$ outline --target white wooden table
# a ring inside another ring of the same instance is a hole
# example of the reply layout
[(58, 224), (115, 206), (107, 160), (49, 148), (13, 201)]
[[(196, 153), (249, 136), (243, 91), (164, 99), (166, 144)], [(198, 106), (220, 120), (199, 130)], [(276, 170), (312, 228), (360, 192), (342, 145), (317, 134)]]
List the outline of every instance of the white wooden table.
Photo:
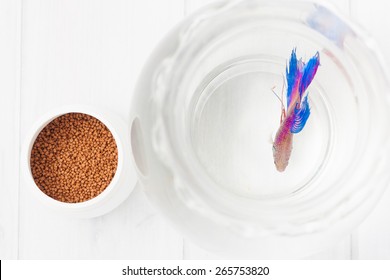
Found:
[[(30, 196), (20, 175), (20, 147), (31, 125), (43, 114), (53, 107), (66, 104), (79, 103), (103, 105), (128, 119), (129, 103), (135, 82), (141, 68), (151, 50), (167, 31), (189, 13), (212, 0), (49, 0), (0, 0), (0, 210), (0, 259), (204, 259), (218, 257), (197, 247), (173, 229), (169, 223), (151, 206), (139, 186), (121, 206), (105, 216), (87, 220), (59, 219), (44, 208), (39, 207)], [(326, 259), (390, 259), (390, 191), (387, 191), (376, 209), (356, 231), (338, 244), (312, 257)], [(361, 23), (377, 40), (385, 55), (386, 62), (390, 63), (390, 2), (377, 0), (331, 0), (341, 9)]]

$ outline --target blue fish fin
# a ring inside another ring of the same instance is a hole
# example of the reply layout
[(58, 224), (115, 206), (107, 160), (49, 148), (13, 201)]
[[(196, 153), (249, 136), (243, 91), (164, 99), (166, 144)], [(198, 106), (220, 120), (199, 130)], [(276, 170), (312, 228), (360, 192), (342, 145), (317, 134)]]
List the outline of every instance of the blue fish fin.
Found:
[(286, 66), (286, 71), (287, 91), (286, 97), (287, 101), (287, 108), (288, 108), (292, 98), (291, 94), (298, 79), (299, 80), (300, 78), (303, 64), (301, 60), (298, 61), (297, 58), (296, 54), (296, 50), (295, 47), (292, 51), (288, 66)]
[(300, 85), (299, 91), (301, 95), (304, 94), (304, 93), (312, 81), (315, 75), (317, 70), (320, 63), (320, 61), (319, 52), (317, 52), (307, 63), (304, 67), (302, 78)]
[(300, 108), (295, 108), (295, 118), (290, 130), (290, 132), (295, 134), (300, 132), (304, 127), (310, 115), (310, 108), (308, 102), (308, 95), (306, 95), (303, 100), (301, 104)]

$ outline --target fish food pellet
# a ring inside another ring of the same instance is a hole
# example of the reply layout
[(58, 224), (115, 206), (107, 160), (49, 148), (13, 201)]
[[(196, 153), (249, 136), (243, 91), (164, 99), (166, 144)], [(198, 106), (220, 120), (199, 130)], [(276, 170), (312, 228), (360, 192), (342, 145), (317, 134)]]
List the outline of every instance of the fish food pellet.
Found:
[(89, 115), (80, 113), (69, 113), (58, 117), (45, 126), (36, 139), (33, 145), (31, 153), (30, 164), (32, 175), (37, 186), (47, 195), (61, 202), (74, 203), (86, 201), (95, 197), (105, 190), (111, 181), (116, 172), (118, 161), (118, 155), (117, 146), (114, 137), (105, 125), (97, 119)]

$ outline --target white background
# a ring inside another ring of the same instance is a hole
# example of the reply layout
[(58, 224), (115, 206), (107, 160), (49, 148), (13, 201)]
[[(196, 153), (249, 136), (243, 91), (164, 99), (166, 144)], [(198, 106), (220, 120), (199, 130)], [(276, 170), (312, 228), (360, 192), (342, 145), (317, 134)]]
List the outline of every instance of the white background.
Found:
[[(35, 203), (34, 199), (30, 197), (20, 173), (20, 147), (31, 125), (48, 110), (64, 104), (81, 103), (104, 106), (127, 119), (129, 114), (129, 104), (136, 79), (142, 66), (152, 49), (167, 31), (185, 16), (211, 0), (4, 0), (0, 0), (0, 202), (0, 259), (153, 259), (201, 259), (218, 257), (197, 247), (173, 229), (169, 223), (150, 205), (139, 186), (124, 203), (112, 212), (102, 217), (86, 220), (61, 219)], [(390, 259), (390, 191), (387, 191), (376, 209), (357, 230), (334, 246), (311, 257), (315, 259)], [(374, 35), (390, 66), (390, 2), (377, 0), (330, 0)]]

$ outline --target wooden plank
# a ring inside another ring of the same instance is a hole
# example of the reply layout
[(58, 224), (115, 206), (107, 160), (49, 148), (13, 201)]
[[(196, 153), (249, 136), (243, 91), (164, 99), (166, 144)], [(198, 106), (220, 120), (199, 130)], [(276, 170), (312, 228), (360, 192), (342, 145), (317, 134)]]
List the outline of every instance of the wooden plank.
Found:
[(390, 190), (388, 189), (382, 197), (375, 209), (359, 227), (354, 235), (355, 243), (355, 251), (353, 257), (355, 259), (390, 259), (390, 221), (389, 223), (390, 215)]
[[(118, 114), (128, 121), (130, 102), (135, 82), (140, 70), (151, 50), (163, 35), (167, 31), (183, 17), (183, 0), (154, 1), (150, 0), (120, 0), (82, 1), (78, 0), (60, 1), (43, 0), (33, 1), (25, 0), (23, 4), (22, 53), (22, 97), (21, 132), (23, 139), (30, 127), (42, 114), (55, 107), (75, 103), (102, 106)], [(39, 205), (30, 195), (23, 182), (20, 195), (20, 258), (27, 259), (67, 259), (78, 258), (85, 259), (106, 258), (141, 259), (156, 258), (161, 259), (182, 257), (182, 237), (158, 215), (158, 211), (151, 206), (138, 187), (122, 205), (107, 215), (93, 219), (81, 220), (61, 218)]]
[(183, 246), (183, 259), (201, 260), (204, 259), (210, 260), (217, 259), (223, 259), (223, 256), (220, 256), (203, 248), (200, 247), (196, 244), (187, 239), (185, 239)]
[(326, 2), (328, 2), (340, 9), (343, 13), (349, 15), (350, 13), (350, 0), (329, 0)]
[[(185, 2), (185, 14), (189, 14), (195, 11), (204, 6), (212, 3), (217, 1), (219, 0), (184, 0)], [(341, 10), (345, 13), (349, 14), (350, 8), (350, 0), (328, 0), (327, 2)]]
[(184, 0), (185, 4), (184, 9), (185, 14), (188, 15), (203, 7), (216, 1), (217, 0)]
[[(389, 213), (390, 197), (389, 191), (387, 191), (382, 198), (376, 209), (366, 220), (351, 236), (351, 258), (356, 259), (390, 259), (390, 224), (382, 222), (388, 219), (387, 213)], [(387, 25), (387, 12), (390, 7), (390, 4), (386, 1), (377, 0), (375, 1), (350, 0), (349, 15), (360, 24), (362, 28), (368, 31), (374, 38), (377, 42), (380, 49), (385, 50), (384, 55), (384, 59), (390, 63), (390, 52), (388, 51), (390, 47), (390, 37), (383, 34), (388, 34)]]
[(21, 15), (21, 1), (7, 0), (9, 1), (0, 1), (0, 94), (1, 98), (0, 107), (0, 129), (2, 132), (2, 137), (0, 137), (0, 259), (16, 259), (18, 256), (18, 219), (19, 173), (19, 131), (20, 109), (20, 37)]
[(354, 19), (367, 31), (372, 35), (385, 57), (384, 57), (387, 62), (390, 62), (390, 52), (388, 51), (390, 48), (390, 38), (388, 28), (389, 23), (388, 16), (388, 12), (390, 8), (390, 4), (388, 1), (376, 0), (372, 1), (356, 0), (351, 0), (351, 14)]
[[(390, 259), (390, 225), (389, 220), (390, 214), (390, 190), (387, 190), (374, 210), (357, 230), (354, 236), (356, 251), (352, 257), (362, 259)], [(351, 0), (351, 12), (352, 16), (359, 24), (371, 34), (377, 43), (383, 55), (387, 66), (390, 62), (390, 35), (388, 27), (390, 23), (388, 13), (390, 6), (390, 2), (378, 0), (373, 1)]]
[[(340, 260), (351, 259), (351, 236), (347, 236), (342, 240), (333, 245), (326, 248), (322, 251), (306, 257), (303, 259), (314, 260), (327, 260), (331, 259)], [(186, 240), (184, 244), (184, 259), (194, 259), (198, 260), (203, 259), (218, 259), (225, 258), (224, 256), (220, 256), (204, 249), (195, 244), (188, 240)]]
[(321, 260), (340, 260), (351, 259), (351, 253), (352, 255), (351, 248), (352, 241), (351, 239), (352, 237), (353, 236), (349, 235), (342, 240), (341, 240), (335, 244), (326, 248), (321, 252), (312, 255), (307, 257), (306, 259)]
[[(347, 236), (347, 237), (333, 245), (326, 248), (322, 251), (306, 257), (303, 259), (322, 260), (327, 260), (331, 259), (340, 260), (351, 259), (351, 236)], [(193, 243), (188, 240), (186, 240), (184, 244), (184, 259), (194, 259), (198, 260), (203, 259), (218, 259), (225, 258), (224, 256), (220, 256), (204, 249)]]

